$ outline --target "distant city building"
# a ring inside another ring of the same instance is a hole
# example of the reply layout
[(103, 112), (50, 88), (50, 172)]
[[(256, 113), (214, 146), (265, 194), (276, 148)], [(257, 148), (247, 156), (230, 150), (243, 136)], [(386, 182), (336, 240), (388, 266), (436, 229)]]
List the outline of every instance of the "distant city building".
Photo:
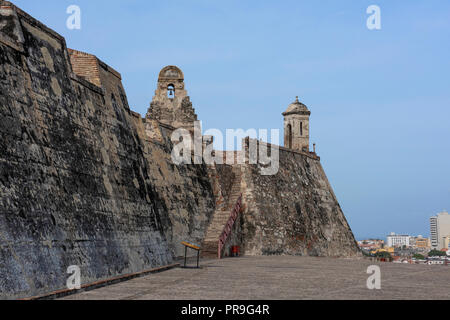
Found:
[(450, 236), (450, 214), (447, 212), (442, 212), (437, 215), (430, 218), (430, 230), (431, 248), (441, 250), (439, 249), (448, 248), (448, 244), (445, 248), (445, 238)]
[(410, 239), (410, 245), (412, 248), (421, 249), (428, 249), (430, 248), (429, 243), (429, 239), (427, 238), (425, 238), (421, 235), (416, 236), (418, 237), (411, 236)]
[(393, 232), (391, 234), (387, 236), (387, 240), (386, 243), (388, 247), (408, 246), (409, 248), (410, 244), (410, 238), (412, 238), (408, 235), (398, 235)]
[(445, 236), (447, 237), (443, 237), (443, 249), (450, 249), (450, 236)]
[(368, 251), (370, 251), (378, 249), (383, 248), (384, 244), (384, 242), (383, 240), (375, 239), (368, 239), (364, 240), (358, 241), (358, 246), (362, 249)]
[(428, 238), (424, 238), (421, 236), (417, 236), (419, 237), (415, 238), (415, 242), (414, 246), (418, 248), (429, 248), (429, 240)]

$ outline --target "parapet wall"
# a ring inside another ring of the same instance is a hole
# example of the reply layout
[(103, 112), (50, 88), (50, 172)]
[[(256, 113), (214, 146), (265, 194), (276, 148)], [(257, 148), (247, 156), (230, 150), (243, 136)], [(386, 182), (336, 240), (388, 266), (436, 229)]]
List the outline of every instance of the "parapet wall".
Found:
[(98, 60), (94, 55), (89, 54), (78, 51), (71, 49), (67, 49), (69, 50), (70, 60), (72, 66), (73, 72), (77, 75), (94, 84), (97, 86), (101, 87), (100, 72), (100, 68)]
[[(277, 174), (264, 176), (260, 174), (261, 165), (255, 165), (245, 164), (241, 166), (242, 172), (242, 186), (245, 210), (241, 218), (242, 230), (242, 244), (245, 254), (250, 255), (286, 254), (293, 255), (336, 256), (349, 256), (358, 254), (358, 248), (352, 232), (339, 205), (335, 195), (322, 167), (319, 158), (313, 154), (293, 151), (285, 148), (279, 148), (279, 170)], [(249, 140), (245, 140), (244, 147), (248, 150)]]
[(78, 265), (81, 269), (82, 284), (122, 274), (136, 272), (171, 263), (172, 257), (165, 234), (169, 219), (166, 211), (160, 209), (159, 198), (149, 174), (143, 144), (134, 125), (120, 79), (108, 66), (99, 64), (97, 82), (88, 77), (83, 78), (73, 73), (64, 39), (7, 2), (1, 2), (0, 57), (0, 298), (16, 298), (37, 295), (66, 287), (68, 265)]

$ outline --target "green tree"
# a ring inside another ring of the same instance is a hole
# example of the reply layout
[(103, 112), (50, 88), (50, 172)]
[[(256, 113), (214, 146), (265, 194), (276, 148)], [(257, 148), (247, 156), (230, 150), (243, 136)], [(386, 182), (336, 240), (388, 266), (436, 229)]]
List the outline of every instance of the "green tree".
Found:
[(426, 258), (421, 254), (414, 254), (413, 257), (414, 258), (418, 260), (423, 260)]
[(434, 256), (444, 256), (447, 254), (443, 251), (441, 251), (434, 249), (432, 250), (428, 253), (428, 255), (429, 257)]
[(375, 257), (382, 258), (390, 259), (392, 258), (390, 253), (385, 251), (380, 251), (382, 252), (377, 252), (375, 255)]

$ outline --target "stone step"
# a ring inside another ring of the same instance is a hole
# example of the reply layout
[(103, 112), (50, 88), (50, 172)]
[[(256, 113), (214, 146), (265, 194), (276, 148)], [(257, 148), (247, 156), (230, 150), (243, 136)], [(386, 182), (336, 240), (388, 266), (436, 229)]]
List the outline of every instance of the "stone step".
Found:
[(211, 224), (210, 227), (213, 228), (217, 228), (219, 227), (223, 229), (223, 228), (228, 220), (229, 219), (225, 219), (221, 221), (216, 221), (216, 222)]
[(208, 229), (220, 229), (222, 230), (225, 226), (228, 220), (223, 220), (225, 221), (221, 221), (210, 225)]
[(206, 234), (205, 238), (215, 237), (213, 238), (216, 240), (218, 240), (223, 230), (224, 229), (214, 229), (212, 230)]
[(228, 220), (230, 216), (231, 215), (225, 215), (227, 216), (223, 215), (225, 216), (216, 217), (212, 220), (210, 225), (212, 225), (216, 223), (220, 223), (228, 221)]
[(212, 222), (210, 226), (212, 228), (220, 227), (223, 228), (227, 222), (228, 220), (228, 216), (225, 220), (225, 218), (220, 220), (216, 220), (213, 224)]
[(218, 243), (219, 238), (221, 235), (225, 226), (229, 219), (232, 211), (237, 201), (241, 194), (241, 172), (240, 167), (233, 167), (232, 171), (234, 175), (234, 180), (228, 195), (225, 200), (221, 209), (215, 211), (213, 217), (209, 226), (206, 233), (202, 248), (202, 257), (210, 256), (211, 257), (217, 257)]
[(218, 218), (216, 219), (212, 222), (211, 222), (210, 226), (217, 226), (222, 225), (223, 227), (228, 220), (229, 218), (228, 216), (226, 217)]
[(217, 255), (217, 251), (213, 252), (206, 252), (202, 251), (200, 255), (202, 259), (203, 258), (212, 259), (217, 259), (218, 253)]
[(221, 234), (222, 234), (222, 230), (220, 231), (217, 230), (217, 232), (213, 232), (209, 233), (206, 234), (205, 239), (218, 241)]
[(220, 222), (209, 225), (211, 226), (207, 229), (213, 230), (214, 229), (223, 229), (224, 225), (225, 227), (226, 221), (222, 222)]
[(214, 234), (221, 233), (224, 228), (226, 223), (222, 223), (224, 224), (219, 224), (211, 226), (210, 225), (210, 229), (209, 227), (208, 230), (206, 234)]
[(213, 232), (206, 234), (205, 239), (210, 239), (208, 240), (214, 239), (212, 240), (218, 241), (220, 236), (222, 233), (222, 231), (218, 231), (217, 229), (217, 232)]
[(235, 199), (236, 201), (237, 199), (240, 195), (240, 189), (239, 192), (233, 193), (235, 194), (230, 194), (228, 203)]
[(225, 221), (211, 225), (210, 226), (208, 229), (209, 230), (218, 230), (222, 231), (226, 224), (228, 220)]
[(215, 214), (212, 220), (212, 222), (216, 220), (217, 219), (227, 218), (231, 215), (231, 211), (227, 211), (229, 210), (219, 213)]
[(220, 225), (218, 226), (212, 227), (211, 230), (210, 228), (206, 234), (207, 236), (210, 235), (214, 235), (218, 237), (219, 237), (222, 232), (224, 228), (224, 227)]
[(219, 227), (223, 228), (228, 220), (229, 219), (224, 219), (222, 220), (217, 220), (214, 222), (210, 224), (211, 229), (212, 228), (216, 228)]
[(218, 232), (212, 232), (208, 234), (206, 234), (205, 239), (218, 241), (220, 237), (220, 236), (222, 233), (222, 231)]
[(206, 236), (204, 241), (207, 241), (212, 242), (212, 241), (217, 243), (219, 239), (219, 236), (211, 235), (210, 236)]
[(208, 230), (217, 230), (215, 229), (219, 230), (217, 229), (223, 230), (224, 225), (225, 227), (226, 222), (222, 223), (218, 223), (213, 225), (210, 225), (210, 229), (209, 227)]
[[(213, 251), (217, 252), (218, 247), (218, 243), (216, 242), (215, 241), (215, 245), (207, 246), (208, 247), (203, 246), (202, 249), (202, 251)], [(208, 242), (211, 242), (209, 239)]]
[(214, 258), (216, 258), (218, 254), (217, 249), (218, 251), (218, 241), (205, 240), (202, 247), (201, 253), (201, 257)]
[[(208, 231), (212, 231), (216, 232), (216, 233), (220, 231), (221, 232), (224, 228), (226, 224), (226, 222), (222, 223), (209, 226), (211, 227), (209, 229), (208, 227)], [(207, 232), (207, 234), (210, 233), (212, 232)]]
[(231, 211), (225, 211), (225, 212), (215, 215), (212, 221), (212, 222), (217, 220), (228, 219), (230, 217), (231, 213)]
[(218, 218), (229, 217), (231, 215), (231, 211), (225, 210), (227, 211), (224, 211), (220, 213), (216, 213), (214, 216), (212, 221), (214, 221), (216, 217)]

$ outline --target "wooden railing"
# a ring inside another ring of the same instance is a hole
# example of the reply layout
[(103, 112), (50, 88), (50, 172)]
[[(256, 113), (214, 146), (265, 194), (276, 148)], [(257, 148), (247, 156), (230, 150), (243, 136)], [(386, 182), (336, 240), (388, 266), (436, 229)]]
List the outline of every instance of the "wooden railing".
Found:
[(241, 209), (242, 203), (242, 194), (241, 194), (238, 199), (234, 207), (231, 212), (230, 216), (222, 232), (218, 242), (218, 259), (221, 259), (222, 255), (222, 252), (226, 242), (228, 239), (232, 231), (233, 226), (239, 215)]

